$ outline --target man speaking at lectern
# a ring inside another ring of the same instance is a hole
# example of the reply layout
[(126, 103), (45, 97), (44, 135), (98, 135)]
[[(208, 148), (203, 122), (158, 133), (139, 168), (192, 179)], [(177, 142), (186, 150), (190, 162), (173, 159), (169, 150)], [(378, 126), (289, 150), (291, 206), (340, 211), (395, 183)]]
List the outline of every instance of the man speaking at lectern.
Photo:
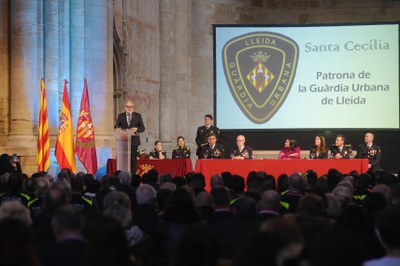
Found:
[[(138, 147), (140, 144), (140, 140), (139, 133), (145, 132), (145, 127), (142, 119), (141, 114), (134, 112), (135, 106), (132, 99), (127, 98), (124, 104), (125, 112), (119, 114), (116, 122), (114, 128), (128, 129), (132, 132), (131, 143), (131, 171), (132, 175), (136, 173), (137, 151)], [(121, 169), (116, 169), (119, 170)]]

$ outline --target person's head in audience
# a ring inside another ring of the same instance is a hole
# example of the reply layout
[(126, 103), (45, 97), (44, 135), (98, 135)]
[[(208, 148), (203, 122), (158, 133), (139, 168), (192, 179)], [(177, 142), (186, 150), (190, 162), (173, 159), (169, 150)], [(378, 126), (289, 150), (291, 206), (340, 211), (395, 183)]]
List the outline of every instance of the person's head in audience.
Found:
[(96, 179), (92, 179), (87, 181), (85, 186), (86, 186), (85, 192), (87, 193), (91, 193), (95, 194), (101, 187), (101, 186), (100, 182)]
[(362, 207), (366, 210), (367, 214), (373, 216), (380, 211), (386, 208), (388, 204), (388, 203), (385, 197), (382, 193), (370, 193), (363, 202), (363, 203)]
[(109, 180), (111, 176), (109, 175), (105, 175), (101, 177), (99, 181), (100, 181), (101, 187), (106, 188), (110, 187), (109, 186)]
[[(266, 190), (273, 189), (271, 190), (276, 190), (277, 186), (276, 188), (276, 181), (274, 176), (269, 174), (266, 174), (264, 180), (264, 190), (263, 188), (264, 192)], [(259, 173), (256, 174), (259, 175)]]
[(141, 183), (142, 179), (141, 181), (141, 176), (136, 174), (135, 173), (132, 177), (132, 186), (135, 188), (139, 187)]
[(121, 171), (118, 175), (118, 177), (121, 185), (122, 184), (126, 184), (130, 185), (132, 180), (132, 176), (130, 172), (126, 171)]
[(102, 187), (98, 190), (97, 190), (95, 198), (95, 204), (100, 212), (103, 208), (103, 204), (105, 196), (112, 191), (107, 187)]
[(188, 183), (185, 177), (183, 176), (175, 176), (173, 180), (172, 181), (176, 186), (178, 188), (182, 187), (183, 185), (187, 185)]
[(303, 177), (300, 173), (296, 172), (292, 174), (288, 177), (288, 182), (289, 190), (292, 191), (302, 191), (304, 188), (304, 181)]
[(51, 221), (52, 226), (56, 241), (62, 241), (68, 239), (74, 239), (81, 238), (82, 236), (83, 225), (82, 218), (74, 209), (72, 206), (61, 206), (53, 215)]
[(393, 185), (391, 189), (391, 204), (395, 206), (400, 206), (400, 183)]
[(230, 207), (231, 196), (228, 188), (224, 186), (218, 186), (213, 188), (212, 187), (211, 194), (213, 198), (214, 204), (217, 207)]
[(278, 176), (277, 185), (277, 189), (279, 193), (281, 193), (287, 190), (288, 188), (288, 175), (286, 174), (282, 174)]
[(386, 199), (388, 205), (389, 204), (391, 203), (391, 188), (388, 186), (384, 184), (378, 184), (376, 185), (375, 185), (372, 191), (374, 193), (380, 193), (384, 195)]
[(8, 188), (9, 192), (16, 193), (17, 193), (21, 192), (23, 184), (23, 178), (21, 174), (17, 173), (13, 173), (9, 176), (8, 181)]
[(361, 174), (357, 180), (356, 184), (356, 188), (359, 190), (365, 190), (369, 187), (370, 183), (370, 175), (368, 174)]
[(352, 194), (354, 189), (353, 186), (350, 182), (342, 180), (342, 181), (339, 182), (336, 186), (336, 187), (340, 187), (341, 186), (347, 188)]
[(60, 185), (60, 181), (57, 181), (51, 186), (47, 192), (44, 197), (44, 202), (43, 206), (45, 211), (48, 216), (52, 216), (53, 213), (60, 207), (69, 204), (70, 200), (70, 196), (68, 196), (66, 191)]
[(276, 211), (278, 212), (280, 208), (280, 194), (276, 191), (271, 189), (269, 190), (264, 191), (261, 197), (259, 205), (261, 210), (269, 210)]
[(233, 214), (234, 216), (239, 217), (253, 218), (256, 217), (257, 213), (257, 205), (255, 201), (251, 198), (247, 196), (242, 196), (235, 202), (232, 208)]
[(161, 188), (157, 193), (156, 200), (157, 204), (158, 214), (161, 215), (163, 214), (165, 210), (165, 206), (168, 199), (171, 194), (172, 194), (173, 190), (165, 189)]
[(400, 211), (397, 209), (387, 209), (382, 211), (377, 218), (376, 222), (377, 234), (383, 246), (386, 250), (388, 256), (392, 255), (393, 256), (399, 256), (394, 254), (400, 254)]
[(194, 199), (184, 188), (180, 188), (172, 192), (166, 203), (165, 210), (163, 217), (164, 220), (174, 222), (185, 224), (190, 223), (197, 222), (201, 220), (200, 215), (195, 205)]
[(58, 180), (60, 178), (64, 178), (68, 180), (68, 183), (73, 175), (72, 171), (68, 168), (64, 168), (59, 172), (58, 176)]
[(268, 220), (261, 225), (260, 231), (263, 233), (272, 234), (276, 236), (283, 241), (283, 245), (280, 250), (277, 254), (277, 260), (275, 265), (285, 265), (284, 262), (299, 257), (303, 249), (304, 242), (302, 233), (299, 227), (296, 223), (293, 217), (287, 216), (289, 217), (279, 217), (272, 219)]
[(94, 212), (86, 216), (84, 227), (84, 236), (87, 240), (87, 247), (85, 259), (82, 265), (130, 265), (130, 257), (128, 249), (128, 244), (124, 229), (123, 228), (120, 223), (113, 218), (100, 213)]
[(261, 195), (264, 190), (264, 179), (258, 175), (257, 174), (253, 175), (251, 175), (249, 174), (248, 178), (246, 181), (247, 191), (249, 192), (253, 192), (258, 194)]
[(31, 178), (25, 178), (23, 182), (23, 187), (22, 191), (26, 194), (30, 196), (33, 196), (34, 194), (35, 183), (35, 179)]
[(82, 177), (77, 175), (71, 178), (71, 180), (70, 185), (71, 183), (71, 190), (72, 194), (82, 195), (84, 188), (84, 182)]
[(318, 180), (317, 175), (317, 173), (315, 171), (311, 170), (307, 170), (306, 175), (307, 173), (307, 184), (308, 188), (315, 188), (317, 180)]
[(156, 192), (154, 188), (150, 185), (146, 184), (143, 184), (137, 188), (136, 193), (136, 198), (138, 205), (148, 205), (153, 206), (155, 201), (156, 196)]
[(116, 176), (110, 176), (108, 180), (108, 184), (110, 189), (115, 190), (116, 186), (118, 186), (120, 183), (119, 178)]
[(224, 182), (222, 176), (218, 174), (215, 174), (211, 176), (211, 178), (210, 185), (211, 189), (217, 186), (225, 185), (224, 184)]
[(26, 225), (30, 226), (32, 225), (32, 221), (29, 209), (23, 205), (18, 201), (7, 201), (9, 202), (4, 202), (0, 207), (0, 220), (9, 219), (13, 219), (21, 221), (25, 223)]
[(338, 186), (340, 187), (336, 187), (332, 192), (333, 196), (340, 202), (343, 207), (349, 204), (353, 203), (353, 193), (347, 188), (343, 186)]
[(7, 218), (0, 221), (0, 265), (16, 265), (33, 266), (37, 266), (41, 265), (38, 258), (36, 254), (37, 254), (35, 249), (33, 236), (31, 226), (22, 221), (17, 219)]
[(127, 195), (130, 201), (132, 206), (135, 206), (136, 204), (136, 198), (134, 198), (134, 194), (130, 185), (123, 183), (125, 184), (120, 184), (116, 187), (116, 191), (122, 192), (123, 193)]
[(325, 195), (327, 208), (326, 209), (327, 214), (329, 217), (334, 219), (338, 217), (341, 212), (342, 206), (341, 207), (341, 203), (332, 193), (328, 193), (326, 194)]
[(123, 228), (127, 228), (131, 225), (132, 219), (131, 202), (129, 198), (125, 193), (117, 191), (112, 191), (105, 196), (103, 204), (103, 208), (102, 212), (107, 216), (109, 216), (120, 222)]
[(310, 193), (303, 196), (300, 199), (297, 212), (301, 215), (303, 215), (311, 217), (323, 217), (327, 216), (325, 203), (321, 197), (315, 194)]
[(172, 174), (168, 173), (164, 174), (159, 176), (159, 184), (160, 186), (165, 183), (168, 182), (172, 182), (173, 178)]
[(176, 250), (171, 262), (170, 266), (185, 266), (189, 265), (194, 266), (213, 266), (217, 265), (217, 240), (215, 235), (209, 226), (205, 223), (195, 223), (189, 226), (184, 232), (177, 245)]
[(47, 178), (42, 177), (40, 177), (35, 179), (35, 196), (39, 198), (43, 198), (45, 194), (49, 189), (50, 187), (50, 183)]
[(196, 207), (206, 207), (212, 209), (213, 209), (213, 198), (211, 194), (207, 192), (203, 191), (205, 192), (202, 192), (198, 193), (195, 199)]
[(191, 182), (190, 186), (191, 185), (195, 192), (197, 194), (203, 191), (205, 191), (204, 189), (206, 184), (205, 183), (205, 178), (203, 174), (199, 173), (195, 173), (192, 178)]
[(329, 191), (332, 191), (337, 185), (341, 180), (341, 176), (337, 173), (330, 173), (332, 174), (328, 174), (327, 179), (327, 183)]
[(171, 181), (167, 182), (164, 182), (162, 185), (161, 183), (160, 190), (164, 189), (165, 190), (175, 191), (177, 188), (177, 186)]
[(157, 184), (159, 176), (159, 174), (157, 170), (153, 169), (151, 169), (147, 174), (147, 183), (150, 184)]
[(232, 187), (231, 188), (232, 190), (235, 194), (237, 196), (241, 195), (244, 191), (245, 187), (245, 182), (243, 177), (238, 175), (233, 175), (232, 178), (232, 184), (231, 182)]

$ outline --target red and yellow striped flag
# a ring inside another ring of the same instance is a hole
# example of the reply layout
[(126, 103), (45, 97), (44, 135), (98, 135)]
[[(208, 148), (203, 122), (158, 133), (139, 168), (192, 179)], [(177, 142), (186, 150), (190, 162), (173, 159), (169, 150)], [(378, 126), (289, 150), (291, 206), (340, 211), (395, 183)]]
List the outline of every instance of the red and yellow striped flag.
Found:
[(47, 105), (45, 87), (44, 81), (42, 78), (40, 82), (41, 90), (41, 97), (40, 101), (39, 120), (38, 130), (37, 149), (37, 158), (38, 172), (47, 171), (50, 165), (50, 144), (48, 126), (48, 118)]
[(55, 156), (60, 167), (60, 169), (68, 168), (74, 173), (76, 172), (76, 168), (74, 148), (74, 139), (72, 121), (70, 109), (70, 105), (68, 93), (67, 88), (67, 82), (65, 79), (64, 85), (62, 102), (62, 106), (60, 114), (59, 127), (57, 141), (56, 140)]

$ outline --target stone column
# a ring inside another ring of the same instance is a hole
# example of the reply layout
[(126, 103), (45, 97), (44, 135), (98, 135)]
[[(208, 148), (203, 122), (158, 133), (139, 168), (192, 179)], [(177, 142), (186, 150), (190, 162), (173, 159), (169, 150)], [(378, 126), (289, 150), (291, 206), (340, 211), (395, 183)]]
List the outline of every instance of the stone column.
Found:
[(43, 67), (42, 62), (42, 56), (41, 7), (42, 1), (32, 0), (12, 0), (10, 3), (10, 29), (12, 33), (10, 37), (11, 75), (11, 109), (10, 116), (11, 120), (10, 133), (11, 137), (26, 136), (19, 141), (15, 140), (15, 145), (28, 147), (35, 146), (36, 143), (32, 143), (33, 136), (37, 135), (37, 115), (40, 103), (40, 89), (39, 82)]
[(189, 113), (193, 111), (193, 105), (190, 104), (191, 94), (191, 63), (192, 65), (191, 50), (190, 17), (191, 1), (167, 0), (162, 0), (160, 6), (160, 30), (161, 34), (160, 47), (161, 74), (160, 93), (160, 135), (163, 142), (170, 143), (172, 148), (175, 144), (176, 139), (180, 134), (186, 138), (187, 143), (194, 142), (194, 136), (189, 135), (188, 124), (189, 126)]
[(44, 12), (44, 30), (43, 28), (44, 36), (44, 76), (45, 80), (47, 104), (49, 121), (49, 129), (52, 139), (56, 139), (58, 130), (59, 112), (61, 105), (62, 81), (65, 77), (63, 75), (60, 58), (64, 58), (62, 56), (63, 52), (60, 48), (60, 24), (59, 20), (60, 16), (60, 12), (64, 11), (63, 5), (57, 0), (46, 0), (44, 3), (44, 9), (41, 11)]
[(6, 136), (9, 130), (9, 89), (10, 84), (9, 77), (10, 73), (9, 66), (9, 0), (0, 0), (0, 93), (0, 146), (4, 146), (6, 142)]

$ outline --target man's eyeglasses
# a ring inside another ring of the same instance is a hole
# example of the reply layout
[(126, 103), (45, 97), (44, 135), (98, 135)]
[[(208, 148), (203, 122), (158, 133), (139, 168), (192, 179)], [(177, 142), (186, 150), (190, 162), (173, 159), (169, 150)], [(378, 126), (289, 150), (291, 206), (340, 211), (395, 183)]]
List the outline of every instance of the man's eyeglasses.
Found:
[(136, 106), (132, 105), (125, 105), (126, 108), (134, 108)]

